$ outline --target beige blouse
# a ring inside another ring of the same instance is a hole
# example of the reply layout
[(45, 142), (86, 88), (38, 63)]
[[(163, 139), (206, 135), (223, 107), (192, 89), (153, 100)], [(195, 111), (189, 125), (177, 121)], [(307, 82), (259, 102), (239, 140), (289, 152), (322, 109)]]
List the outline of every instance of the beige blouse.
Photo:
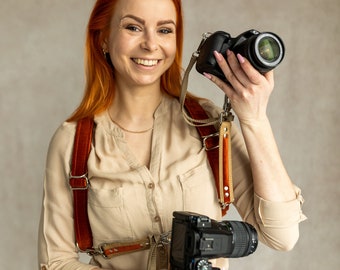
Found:
[[(123, 131), (111, 121), (107, 112), (95, 116), (96, 128), (91, 152), (88, 161), (88, 168), (90, 181), (88, 210), (95, 246), (104, 242), (127, 241), (143, 239), (150, 235), (157, 235), (171, 230), (173, 211), (191, 211), (206, 215), (213, 219), (222, 220), (212, 173), (208, 163), (207, 156), (195, 127), (191, 127), (184, 121), (178, 100), (166, 95), (154, 114), (154, 125), (150, 168), (140, 165), (137, 158), (132, 153), (125, 141)], [(47, 157), (46, 172), (44, 183), (44, 192), (39, 233), (39, 264), (42, 269), (97, 269), (95, 261), (89, 265), (79, 262), (75, 241), (73, 225), (73, 202), (68, 180), (75, 128), (75, 123), (64, 122), (57, 130), (51, 141)], [(296, 187), (296, 200), (282, 203), (265, 201), (253, 193), (252, 176), (246, 149), (241, 135), (234, 126), (232, 133), (232, 150), (235, 206), (243, 219), (255, 226), (261, 241), (273, 248), (283, 250), (290, 249), (298, 239), (298, 223), (304, 219), (301, 209), (302, 199), (300, 190)], [(140, 251), (125, 255), (118, 256), (108, 260), (99, 256), (95, 257), (103, 269), (123, 269), (136, 270), (146, 269), (148, 251)], [(211, 115), (216, 116), (221, 111), (209, 101), (201, 101), (202, 104)], [(228, 261), (224, 258), (224, 267), (228, 270)]]

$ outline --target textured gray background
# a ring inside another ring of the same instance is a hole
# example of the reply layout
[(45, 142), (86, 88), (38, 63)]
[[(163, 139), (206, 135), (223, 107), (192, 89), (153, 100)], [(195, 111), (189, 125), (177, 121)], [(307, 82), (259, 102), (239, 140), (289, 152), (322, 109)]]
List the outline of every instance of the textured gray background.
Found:
[[(309, 219), (301, 224), (300, 239), (293, 251), (285, 253), (273, 251), (261, 245), (253, 256), (232, 260), (230, 269), (277, 270), (299, 269), (313, 270), (338, 269), (340, 262), (339, 206), (340, 198), (339, 180), (340, 172), (339, 166), (340, 160), (338, 139), (340, 135), (339, 120), (339, 110), (340, 98), (338, 82), (340, 66), (340, 32), (340, 0), (287, 0), (283, 1), (259, 0), (218, 1), (184, 0), (186, 33), (184, 67), (188, 62), (191, 54), (199, 44), (202, 32), (221, 30), (227, 31), (234, 36), (251, 28), (276, 32), (284, 39), (287, 50), (285, 60), (276, 70), (276, 88), (271, 98), (268, 112), (287, 168), (292, 178), (303, 190), (305, 201), (304, 210)], [(1, 121), (0, 142), (0, 170), (1, 174), (0, 203), (1, 207), (0, 226), (1, 235), (0, 254), (0, 269), (37, 269), (36, 254), (36, 245), (45, 158), (49, 141), (55, 129), (73, 110), (80, 100), (84, 88), (83, 55), (84, 31), (94, 0), (2, 0), (0, 11), (0, 70), (0, 117)], [(193, 92), (210, 98), (222, 105), (222, 94), (203, 77), (192, 71), (190, 78), (190, 88)], [(236, 214), (232, 213), (229, 218), (237, 218)]]

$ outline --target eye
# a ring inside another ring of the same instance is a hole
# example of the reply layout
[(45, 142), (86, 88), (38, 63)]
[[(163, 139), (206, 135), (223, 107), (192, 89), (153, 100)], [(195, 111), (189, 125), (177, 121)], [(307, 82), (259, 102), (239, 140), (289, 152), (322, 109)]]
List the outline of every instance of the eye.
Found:
[(139, 32), (143, 30), (139, 27), (140, 26), (135, 25), (127, 25), (125, 28), (130, 31), (133, 32)]
[(170, 34), (174, 32), (171, 28), (163, 28), (159, 30), (160, 33), (165, 34)]

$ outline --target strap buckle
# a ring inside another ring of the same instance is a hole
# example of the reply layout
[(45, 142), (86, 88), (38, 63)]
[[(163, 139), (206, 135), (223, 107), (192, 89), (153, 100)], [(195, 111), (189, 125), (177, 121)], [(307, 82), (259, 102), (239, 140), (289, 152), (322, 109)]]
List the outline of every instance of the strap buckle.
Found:
[(69, 184), (71, 189), (74, 190), (87, 190), (90, 184), (88, 176), (88, 174), (86, 173), (80, 176), (73, 176), (70, 171), (69, 178)]
[[(219, 148), (219, 139), (218, 141), (219, 136), (219, 132), (218, 132), (208, 135), (202, 137), (203, 141), (203, 145), (205, 150), (208, 151)], [(217, 138), (217, 142), (214, 146), (214, 138)], [(210, 142), (207, 140), (211, 140), (212, 142), (208, 143)]]
[(104, 256), (104, 251), (102, 247), (100, 246), (97, 248), (94, 247), (85, 249), (86, 250), (80, 249), (78, 242), (77, 242), (75, 243), (77, 248), (79, 252), (84, 253), (86, 253), (91, 256), (101, 255)]

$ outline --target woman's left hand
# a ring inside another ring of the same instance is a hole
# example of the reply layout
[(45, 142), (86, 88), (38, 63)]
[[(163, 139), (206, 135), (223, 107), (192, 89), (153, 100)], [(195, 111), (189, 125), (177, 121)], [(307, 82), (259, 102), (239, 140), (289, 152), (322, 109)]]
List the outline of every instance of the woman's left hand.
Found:
[(216, 84), (219, 88), (223, 90), (230, 100), (233, 109), (241, 124), (246, 124), (255, 123), (266, 118), (266, 110), (269, 98), (274, 88), (274, 80), (273, 71), (269, 71), (263, 75), (254, 68), (247, 59), (239, 54), (236, 55), (228, 49), (227, 54), (227, 62), (220, 52), (215, 51), (214, 54), (218, 64), (222, 70), (230, 85), (217, 77), (210, 74), (203, 74), (209, 79)]

